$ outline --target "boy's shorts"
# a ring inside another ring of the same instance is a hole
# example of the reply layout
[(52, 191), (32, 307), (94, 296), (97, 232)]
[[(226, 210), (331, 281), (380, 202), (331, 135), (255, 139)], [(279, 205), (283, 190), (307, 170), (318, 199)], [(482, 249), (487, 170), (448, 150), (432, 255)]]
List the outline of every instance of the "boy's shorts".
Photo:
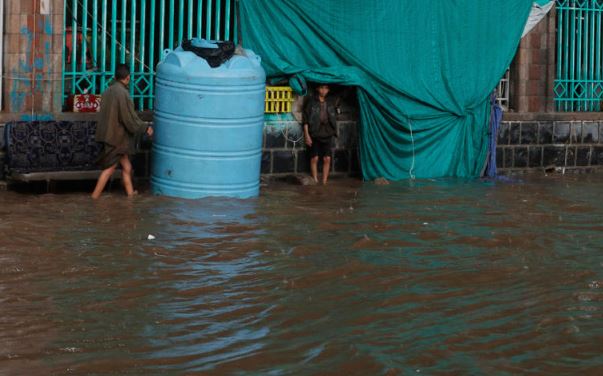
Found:
[(331, 156), (332, 143), (330, 138), (326, 140), (312, 139), (312, 145), (310, 148), (310, 157), (312, 158), (317, 156), (320, 158), (327, 156)]

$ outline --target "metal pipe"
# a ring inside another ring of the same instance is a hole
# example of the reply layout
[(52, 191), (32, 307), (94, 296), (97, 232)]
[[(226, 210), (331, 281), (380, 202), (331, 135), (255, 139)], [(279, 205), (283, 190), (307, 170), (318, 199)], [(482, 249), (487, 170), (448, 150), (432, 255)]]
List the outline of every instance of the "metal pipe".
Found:
[(198, 38), (202, 38), (202, 12), (203, 1), (201, 0), (197, 0), (197, 33), (196, 37)]
[(234, 37), (237, 42), (237, 46), (242, 46), (243, 41), (242, 38), (241, 24), (240, 21), (241, 20), (240, 13), (240, 4), (239, 0), (235, 0), (235, 26)]
[(102, 17), (101, 36), (101, 64), (99, 64), (100, 68), (101, 78), (100, 84), (100, 88), (99, 88), (101, 92), (105, 90), (106, 82), (106, 65), (107, 33), (107, 0), (102, 0), (102, 12), (101, 19)]
[(4, 0), (0, 0), (0, 111), (2, 111), (2, 101), (3, 97), (2, 93), (3, 89), (3, 51), (3, 47), (4, 27), (3, 23), (4, 15)]
[(210, 40), (212, 39), (211, 34), (211, 28), (212, 22), (211, 24), (212, 18), (212, 0), (207, 0), (206, 7), (206, 28), (205, 39)]
[(130, 91), (133, 101), (135, 100), (134, 93), (134, 88), (137, 82), (136, 78), (135, 69), (136, 42), (136, 22), (137, 2), (136, 0), (132, 0), (131, 7), (130, 37), (130, 44), (129, 48), (130, 56), (130, 60), (129, 64), (131, 75), (131, 80), (129, 85)]
[[(126, 36), (127, 28), (126, 24), (127, 6), (127, 0), (123, 0), (122, 4), (121, 23), (121, 41), (120, 52), (121, 50), (120, 63), (125, 65), (126, 61)], [(131, 0), (134, 1), (136, 0)]]
[[(154, 85), (154, 71), (155, 67), (154, 58), (154, 51), (155, 47), (154, 43), (155, 37), (155, 28), (151, 26), (150, 31), (149, 45), (150, 43), (149, 52), (149, 67), (150, 71), (149, 78), (149, 89), (151, 94), (148, 100), (148, 108), (153, 110)], [(150, 21), (150, 25), (155, 25), (156, 0), (151, 0)]]
[(174, 24), (175, 20), (174, 19), (175, 11), (174, 6), (174, 0), (170, 0), (169, 7), (169, 30), (168, 47), (169, 49), (173, 49), (175, 48), (174, 43)]
[(179, 0), (179, 4), (178, 23), (178, 38), (177, 42), (179, 46), (182, 43), (183, 39), (183, 31), (185, 26), (184, 23), (184, 1), (186, 0)]
[(215, 39), (217, 40), (221, 40), (223, 39), (220, 33), (220, 29), (221, 23), (220, 24), (221, 16), (221, 2), (220, 0), (216, 0), (215, 9), (215, 13), (214, 17), (215, 21)]
[(194, 10), (193, 4), (193, 0), (188, 0), (188, 4), (187, 27), (187, 39), (189, 39), (193, 38), (193, 23), (194, 13), (193, 8)]
[(225, 22), (224, 29), (224, 40), (230, 40), (230, 28), (231, 8), (231, 1), (229, 0), (225, 0), (225, 14), (224, 18)]
[(73, 0), (72, 5), (72, 21), (71, 36), (72, 42), (71, 49), (72, 47), (71, 56), (71, 69), (72, 81), (71, 94), (75, 94), (76, 90), (76, 83), (77, 63), (76, 65), (77, 59), (77, 22), (78, 2), (77, 0)]

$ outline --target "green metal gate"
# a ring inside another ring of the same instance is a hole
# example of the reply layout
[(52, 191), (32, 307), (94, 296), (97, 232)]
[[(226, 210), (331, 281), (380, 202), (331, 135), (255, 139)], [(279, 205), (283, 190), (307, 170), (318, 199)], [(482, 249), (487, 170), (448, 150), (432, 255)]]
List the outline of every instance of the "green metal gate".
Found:
[(603, 98), (602, 26), (603, 0), (557, 0), (557, 66), (554, 90), (556, 111), (600, 111)]
[(175, 48), (182, 40), (197, 37), (214, 40), (233, 40), (237, 38), (235, 0), (64, 0), (64, 9), (65, 21), (63, 51), (63, 104), (72, 94), (87, 93), (99, 94), (107, 87), (114, 73), (116, 64), (124, 63), (129, 65), (131, 72), (130, 92), (138, 110), (153, 109), (155, 67), (165, 50)]

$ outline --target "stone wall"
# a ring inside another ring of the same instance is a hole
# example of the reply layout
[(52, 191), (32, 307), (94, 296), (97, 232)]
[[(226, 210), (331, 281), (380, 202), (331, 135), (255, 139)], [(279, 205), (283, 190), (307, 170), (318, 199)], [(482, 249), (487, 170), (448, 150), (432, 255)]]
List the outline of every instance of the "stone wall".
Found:
[[(585, 120), (568, 120), (560, 121), (548, 120), (510, 121), (502, 121), (498, 137), (497, 158), (497, 166), (500, 174), (553, 171), (576, 172), (586, 172), (603, 171), (603, 121)], [(263, 149), (261, 170), (263, 176), (277, 177), (295, 174), (305, 174), (309, 172), (309, 162), (301, 134), (301, 124), (295, 120), (268, 120), (264, 128)], [(344, 119), (338, 121), (339, 136), (334, 142), (332, 166), (334, 176), (360, 176), (357, 123), (354, 119)], [(136, 155), (132, 161), (136, 177), (144, 179), (149, 178), (151, 163), (150, 143), (145, 143), (142, 152)], [(0, 180), (4, 179), (4, 124), (0, 124)]]
[[(309, 173), (309, 157), (304, 143), (301, 124), (296, 121), (281, 122), (277, 121), (267, 121), (264, 130), (264, 139), (261, 172), (265, 175), (273, 176)], [(358, 155), (358, 146), (357, 125), (356, 121), (343, 120), (337, 123), (339, 137), (334, 138), (333, 144), (331, 168), (332, 174), (338, 176), (359, 175), (360, 169)]]
[(5, 154), (4, 149), (5, 151), (4, 127), (4, 124), (0, 123), (0, 181), (1, 181), (5, 179)]
[(574, 120), (572, 121), (504, 121), (501, 126), (498, 138), (497, 157), (497, 165), (500, 173), (507, 173), (550, 170), (557, 171), (593, 171), (603, 169), (603, 122), (589, 120), (585, 121)]

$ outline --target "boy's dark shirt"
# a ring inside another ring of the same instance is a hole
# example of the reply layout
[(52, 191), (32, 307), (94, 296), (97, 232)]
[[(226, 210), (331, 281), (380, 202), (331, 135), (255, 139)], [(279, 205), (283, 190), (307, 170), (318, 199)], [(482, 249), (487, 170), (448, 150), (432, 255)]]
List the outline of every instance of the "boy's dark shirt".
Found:
[(310, 136), (324, 142), (329, 142), (333, 136), (337, 136), (336, 127), (336, 113), (335, 108), (330, 101), (326, 100), (322, 102), (317, 98), (311, 98), (305, 106), (303, 113), (303, 123), (308, 125)]

